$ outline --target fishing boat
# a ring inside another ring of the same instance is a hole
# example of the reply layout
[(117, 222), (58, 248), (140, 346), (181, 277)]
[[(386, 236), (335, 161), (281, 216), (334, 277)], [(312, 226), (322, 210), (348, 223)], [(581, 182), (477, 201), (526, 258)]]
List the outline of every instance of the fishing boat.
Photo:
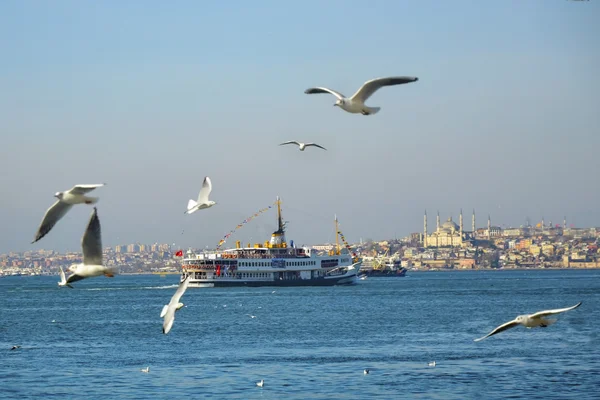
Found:
[(343, 236), (339, 230), (337, 217), (334, 218), (336, 233), (336, 248), (322, 254), (310, 247), (295, 247), (292, 240), (289, 247), (285, 235), (285, 226), (281, 212), (281, 202), (278, 196), (276, 203), (278, 229), (272, 233), (270, 240), (250, 246), (242, 247), (240, 241), (236, 241), (236, 247), (231, 249), (195, 253), (189, 250), (182, 262), (181, 282), (190, 274), (189, 288), (241, 286), (253, 287), (266, 286), (322, 286), (347, 285), (356, 283), (356, 277), (361, 265), (360, 259), (349, 252), (347, 243), (343, 252), (340, 247), (339, 236)]

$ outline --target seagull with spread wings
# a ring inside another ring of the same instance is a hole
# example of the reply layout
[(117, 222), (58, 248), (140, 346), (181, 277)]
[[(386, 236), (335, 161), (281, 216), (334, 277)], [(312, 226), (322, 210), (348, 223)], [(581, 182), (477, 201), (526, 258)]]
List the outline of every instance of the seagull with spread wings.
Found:
[(73, 264), (67, 269), (73, 273), (66, 280), (66, 285), (84, 279), (104, 275), (108, 277), (114, 277), (114, 271), (110, 268), (103, 265), (102, 243), (101, 236), (101, 228), (99, 219), (97, 213), (97, 208), (94, 207), (86, 230), (82, 238), (82, 244), (83, 262), (79, 264)]
[(209, 196), (212, 190), (212, 186), (210, 178), (206, 176), (203, 182), (202, 188), (199, 193), (198, 200), (196, 201), (189, 199), (187, 209), (183, 214), (190, 214), (198, 210), (208, 208), (218, 203), (214, 202), (216, 201), (209, 200)]
[(58, 199), (46, 212), (38, 229), (34, 240), (32, 244), (38, 241), (46, 235), (54, 226), (71, 208), (74, 204), (95, 204), (100, 198), (86, 196), (87, 193), (97, 188), (106, 185), (103, 183), (101, 184), (79, 184), (67, 191), (61, 192), (57, 192), (54, 196)]
[(346, 98), (343, 94), (331, 89), (323, 87), (316, 87), (307, 89), (304, 94), (315, 94), (328, 93), (333, 95), (338, 99), (333, 106), (338, 106), (342, 109), (350, 113), (359, 113), (366, 115), (376, 114), (380, 109), (380, 107), (370, 107), (365, 105), (365, 101), (379, 89), (386, 86), (392, 86), (402, 84), (410, 83), (418, 81), (418, 77), (401, 76), (395, 77), (378, 78), (370, 80), (364, 83), (352, 97)]
[(583, 303), (579, 302), (579, 303), (571, 307), (566, 308), (541, 311), (533, 314), (517, 316), (515, 319), (497, 327), (490, 333), (473, 341), (480, 341), (488, 337), (517, 326), (522, 325), (527, 328), (546, 327), (556, 322), (554, 319), (546, 319), (547, 316), (557, 314), (571, 310), (578, 307)]
[(298, 146), (300, 151), (304, 151), (306, 147), (312, 146), (320, 148), (324, 150), (328, 150), (322, 146), (315, 143), (304, 143), (296, 141), (288, 141), (286, 142), (279, 144), (281, 145), (294, 144)]

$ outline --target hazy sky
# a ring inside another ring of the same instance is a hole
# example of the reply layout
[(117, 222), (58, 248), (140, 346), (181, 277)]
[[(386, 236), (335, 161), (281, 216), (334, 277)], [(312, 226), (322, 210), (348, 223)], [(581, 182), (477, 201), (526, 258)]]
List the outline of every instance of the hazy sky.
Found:
[[(290, 239), (301, 245), (335, 240), (332, 217), (337, 213), (344, 235), (351, 241), (399, 237), (422, 230), (424, 208), (428, 210), (430, 230), (434, 228), (436, 209), (444, 219), (463, 208), (468, 228), (473, 207), (481, 228), (491, 213), (493, 225), (519, 225), (530, 219), (562, 224), (563, 215), (578, 226), (600, 226), (600, 179), (600, 49), (600, 1), (349, 1), (103, 1), (0, 1), (0, 252), (34, 249), (77, 250), (92, 208), (77, 205), (40, 242), (30, 245), (45, 210), (55, 201), (53, 194), (79, 183), (108, 183), (96, 191), (104, 245), (160, 242), (194, 247), (213, 246), (241, 221), (281, 196)], [(376, 116), (351, 115), (333, 106), (333, 96), (303, 94), (310, 86), (327, 86), (350, 96), (367, 79), (395, 75), (418, 76), (416, 83), (381, 89), (366, 104), (382, 108)], [(246, 225), (229, 240), (264, 242), (277, 224), (272, 211)], [(191, 215), (183, 215), (189, 198), (196, 198), (205, 175), (212, 177), (214, 207)], [(329, 150), (310, 148), (304, 152), (278, 143), (287, 140), (316, 141)]]

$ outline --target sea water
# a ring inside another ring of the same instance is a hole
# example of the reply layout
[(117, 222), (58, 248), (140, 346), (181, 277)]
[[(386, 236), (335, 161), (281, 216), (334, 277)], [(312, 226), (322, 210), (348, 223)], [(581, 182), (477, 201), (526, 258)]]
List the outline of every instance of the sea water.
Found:
[[(173, 330), (164, 336), (160, 312), (176, 290), (179, 275), (118, 275), (113, 278), (99, 277), (74, 283), (74, 289), (57, 286), (58, 276), (10, 277), (0, 278), (0, 398), (113, 399), (371, 399), (425, 398), (429, 399), (502, 398), (600, 398), (600, 270), (532, 270), (522, 271), (409, 272), (405, 278), (369, 278), (352, 286), (329, 287), (188, 289), (181, 300), (186, 306), (177, 312)], [(580, 308), (556, 316), (558, 323), (546, 328), (527, 329), (520, 326), (478, 342), (472, 341), (520, 314), (575, 305), (582, 300)], [(255, 386), (263, 378), (264, 388)], [(149, 374), (139, 371), (149, 366)], [(436, 360), (435, 368), (427, 365)]]

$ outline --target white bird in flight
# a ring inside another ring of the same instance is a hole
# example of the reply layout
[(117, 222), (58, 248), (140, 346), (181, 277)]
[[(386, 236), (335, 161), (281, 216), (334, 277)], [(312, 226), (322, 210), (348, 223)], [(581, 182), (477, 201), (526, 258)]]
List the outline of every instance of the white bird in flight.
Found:
[(188, 275), (179, 285), (175, 293), (172, 297), (168, 305), (165, 305), (162, 310), (160, 315), (164, 318), (163, 327), (163, 333), (168, 334), (172, 327), (174, 322), (175, 316), (176, 311), (180, 309), (183, 305), (183, 304), (179, 302), (180, 299), (186, 290), (192, 275)]
[(312, 146), (317, 147), (322, 149), (327, 150), (327, 149), (315, 143), (305, 143), (294, 141), (286, 141), (288, 142), (281, 143), (280, 146), (282, 145), (293, 144), (298, 145), (300, 151), (304, 151), (306, 147)]
[(476, 341), (480, 341), (488, 337), (517, 326), (522, 325), (528, 328), (541, 327), (546, 327), (557, 321), (554, 320), (542, 318), (547, 316), (564, 312), (574, 309), (580, 306), (583, 302), (580, 302), (574, 306), (566, 308), (541, 311), (533, 314), (517, 316), (515, 319), (495, 328), (492, 332), (480, 338), (473, 340)]
[(68, 269), (73, 273), (66, 280), (66, 285), (84, 279), (104, 275), (108, 277), (114, 277), (114, 270), (103, 265), (102, 243), (101, 236), (101, 227), (97, 212), (97, 208), (94, 207), (86, 230), (81, 241), (83, 257), (83, 262), (79, 264), (73, 264)]
[(265, 386), (264, 385), (264, 380), (261, 379), (259, 382), (256, 382), (256, 386), (261, 387)]
[(140, 371), (144, 373), (149, 373), (149, 366), (147, 367), (140, 370)]
[(202, 187), (199, 193), (197, 202), (191, 199), (188, 202), (187, 210), (183, 213), (190, 214), (198, 210), (207, 208), (212, 207), (217, 202), (209, 200), (209, 196), (212, 190), (212, 186), (210, 178), (207, 175), (204, 179)]
[(71, 288), (74, 288), (69, 284), (67, 282), (66, 277), (63, 269), (61, 265), (60, 268), (60, 276), (61, 280), (58, 283), (59, 286), (67, 286)]
[(82, 184), (76, 185), (68, 191), (62, 192), (58, 192), (53, 196), (59, 199), (49, 208), (48, 208), (38, 229), (34, 240), (32, 244), (38, 241), (46, 235), (54, 226), (70, 209), (74, 204), (94, 204), (100, 199), (97, 197), (91, 197), (85, 196), (85, 194), (97, 188), (106, 185), (103, 183), (101, 184)]
[(347, 98), (342, 94), (329, 88), (319, 87), (310, 88), (305, 91), (306, 94), (313, 94), (328, 93), (334, 95), (337, 99), (335, 105), (350, 113), (359, 113), (366, 115), (376, 114), (380, 109), (380, 107), (370, 107), (365, 105), (364, 102), (378, 90), (382, 87), (410, 83), (418, 81), (418, 77), (399, 76), (401, 77), (394, 77), (378, 78), (370, 80), (364, 83), (352, 97)]

